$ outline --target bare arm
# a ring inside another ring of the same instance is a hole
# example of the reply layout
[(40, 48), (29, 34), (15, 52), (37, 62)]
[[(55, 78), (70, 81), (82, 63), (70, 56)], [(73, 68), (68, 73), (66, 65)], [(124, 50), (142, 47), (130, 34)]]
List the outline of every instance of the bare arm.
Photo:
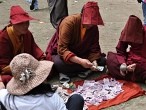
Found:
[(94, 65), (87, 59), (85, 59), (75, 56), (74, 56), (70, 58), (70, 61), (81, 65), (85, 68), (90, 68)]

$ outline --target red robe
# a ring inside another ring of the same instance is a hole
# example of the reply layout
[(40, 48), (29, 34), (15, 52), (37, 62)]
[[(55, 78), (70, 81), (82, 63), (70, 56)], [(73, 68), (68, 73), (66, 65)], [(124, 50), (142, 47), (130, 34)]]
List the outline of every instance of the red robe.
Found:
[[(144, 31), (141, 20), (135, 16), (131, 15), (126, 25), (121, 34), (121, 36), (117, 46), (116, 47), (117, 53), (115, 53), (109, 52), (107, 56), (107, 66), (110, 74), (115, 77), (119, 79), (123, 79), (130, 80), (134, 81), (143, 82), (146, 80), (146, 31)], [(122, 63), (126, 63), (128, 65), (135, 63), (136, 63), (136, 68), (134, 72), (128, 72), (125, 77), (120, 74), (120, 66)], [(129, 46), (129, 51), (127, 51), (127, 50)]]
[[(1, 32), (0, 30), (0, 73), (1, 73), (3, 68), (9, 65), (9, 64), (15, 55), (14, 54), (13, 49), (14, 51), (13, 45), (8, 35), (8, 33), (5, 27)], [(23, 37), (23, 42), (24, 46), (23, 53), (28, 53), (32, 55), (34, 57), (39, 60), (43, 58), (44, 58), (44, 54), (42, 50), (39, 48), (35, 42), (33, 37), (30, 31), (28, 31)], [(7, 74), (11, 75), (11, 71), (10, 73)]]

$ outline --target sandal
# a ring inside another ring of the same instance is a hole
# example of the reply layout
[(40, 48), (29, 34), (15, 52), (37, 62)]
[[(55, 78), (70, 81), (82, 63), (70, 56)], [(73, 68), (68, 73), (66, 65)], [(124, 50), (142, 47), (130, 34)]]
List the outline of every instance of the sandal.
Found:
[(93, 72), (91, 70), (87, 70), (87, 71), (79, 73), (78, 76), (78, 77), (82, 78), (86, 78)]
[(65, 83), (69, 83), (70, 82), (70, 78), (66, 75), (62, 73), (59, 73), (60, 78), (59, 79), (61, 84)]

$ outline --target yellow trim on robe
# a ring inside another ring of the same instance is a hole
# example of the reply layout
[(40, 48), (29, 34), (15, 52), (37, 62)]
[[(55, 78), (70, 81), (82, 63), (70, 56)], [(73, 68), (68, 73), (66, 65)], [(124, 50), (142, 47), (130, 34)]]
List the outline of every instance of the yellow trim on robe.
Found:
[(17, 34), (14, 33), (13, 26), (9, 26), (11, 27), (7, 27), (7, 31), (10, 39), (13, 45), (14, 50), (13, 51), (14, 55), (16, 55), (23, 52), (24, 51), (23, 38), (23, 37), (18, 38), (20, 37), (15, 35)]

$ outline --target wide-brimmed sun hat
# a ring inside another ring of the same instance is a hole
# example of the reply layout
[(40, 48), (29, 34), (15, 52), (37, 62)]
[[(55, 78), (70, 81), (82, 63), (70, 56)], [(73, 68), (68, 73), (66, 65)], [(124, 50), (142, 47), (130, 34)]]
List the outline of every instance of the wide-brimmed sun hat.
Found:
[(99, 25), (104, 25), (102, 18), (99, 11), (99, 6), (98, 8), (97, 2), (93, 1), (90, 1), (88, 2), (83, 6), (82, 11), (82, 24), (86, 24)]
[(53, 64), (53, 62), (49, 61), (44, 61), (46, 60), (40, 61), (39, 61), (29, 54), (25, 53), (23, 53), (14, 57), (10, 63), (10, 68), (12, 72), (13, 77), (8, 83), (6, 87), (9, 93), (15, 95), (22, 95), (27, 93), (34, 88), (41, 84), (49, 75), (51, 71)]
[(17, 6), (12, 6), (10, 10), (10, 21), (12, 24), (16, 24), (28, 21), (32, 20), (36, 20), (36, 19), (28, 15), (28, 13), (22, 9), (19, 5), (15, 5)]

